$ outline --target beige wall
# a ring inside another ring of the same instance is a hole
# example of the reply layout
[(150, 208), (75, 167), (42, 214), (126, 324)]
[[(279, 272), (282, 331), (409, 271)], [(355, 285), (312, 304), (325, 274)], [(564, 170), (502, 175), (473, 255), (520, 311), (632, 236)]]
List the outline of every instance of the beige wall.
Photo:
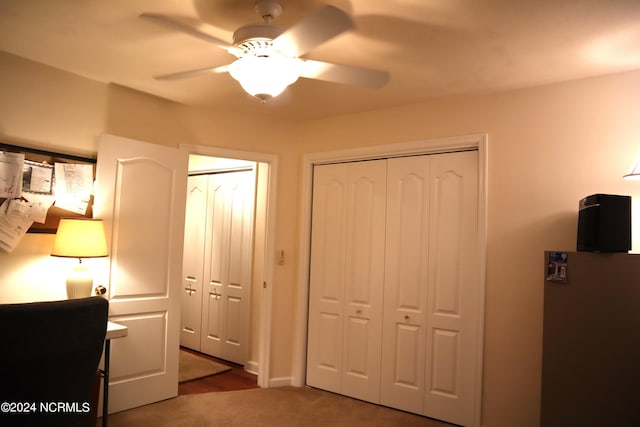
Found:
[[(632, 195), (635, 199), (640, 193), (640, 183), (622, 180), (622, 176), (640, 151), (640, 72), (630, 73), (486, 96), (450, 98), (416, 105), (305, 124), (301, 138), (306, 152), (479, 133), (488, 133), (488, 231), (483, 406), (483, 425), (492, 427), (537, 426), (539, 419), (543, 291), (543, 250), (576, 250), (577, 206), (580, 198), (597, 192)], [(634, 249), (638, 249), (638, 230), (634, 235)]]
[[(640, 184), (620, 179), (640, 150), (640, 72), (630, 73), (486, 96), (457, 97), (381, 111), (297, 124), (265, 121), (252, 128), (242, 124), (249, 118), (217, 111), (195, 110), (112, 85), (105, 85), (0, 53), (0, 140), (83, 154), (96, 153), (96, 136), (104, 132), (166, 145), (189, 144), (209, 145), (277, 154), (279, 163), (276, 246), (289, 255), (284, 266), (275, 266), (272, 371), (273, 377), (289, 377), (291, 372), (296, 280), (295, 262), (297, 235), (291, 230), (298, 221), (300, 160), (303, 153), (486, 132), (489, 138), (487, 275), (483, 404), (483, 426), (537, 426), (540, 397), (543, 253), (544, 249), (575, 250), (577, 200), (595, 192), (640, 195)], [(49, 256), (52, 236), (28, 235), (12, 254), (0, 253), (0, 301), (56, 297), (52, 282), (64, 280), (48, 272), (55, 268)]]

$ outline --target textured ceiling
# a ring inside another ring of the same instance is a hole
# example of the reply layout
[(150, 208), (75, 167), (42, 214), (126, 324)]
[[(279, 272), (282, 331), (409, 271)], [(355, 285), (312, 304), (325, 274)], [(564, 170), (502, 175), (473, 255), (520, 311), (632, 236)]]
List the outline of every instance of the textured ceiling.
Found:
[(430, 98), (453, 94), (491, 92), (631, 70), (640, 68), (640, 0), (397, 0), (281, 1), (284, 11), (275, 23), (287, 28), (326, 3), (332, 4), (350, 13), (358, 26), (355, 30), (338, 36), (308, 53), (306, 58), (390, 71), (391, 81), (383, 89), (368, 89), (302, 78), (279, 97), (264, 104), (248, 96), (228, 74), (208, 74), (177, 81), (156, 81), (151, 76), (226, 64), (236, 59), (222, 49), (199, 39), (139, 18), (142, 12), (165, 14), (182, 20), (216, 37), (231, 41), (233, 31), (242, 25), (260, 22), (250, 0), (0, 0), (0, 50), (106, 83), (110, 82), (189, 105), (204, 106), (297, 120), (311, 119), (419, 102)]

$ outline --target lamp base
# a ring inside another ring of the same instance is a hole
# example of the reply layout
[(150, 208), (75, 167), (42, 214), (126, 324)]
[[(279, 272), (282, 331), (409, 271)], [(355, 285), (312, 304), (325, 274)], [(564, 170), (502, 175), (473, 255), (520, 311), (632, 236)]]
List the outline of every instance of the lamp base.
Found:
[(93, 277), (88, 272), (87, 266), (83, 265), (78, 265), (73, 267), (73, 273), (67, 277), (66, 284), (67, 295), (69, 299), (85, 298), (90, 296), (93, 288)]

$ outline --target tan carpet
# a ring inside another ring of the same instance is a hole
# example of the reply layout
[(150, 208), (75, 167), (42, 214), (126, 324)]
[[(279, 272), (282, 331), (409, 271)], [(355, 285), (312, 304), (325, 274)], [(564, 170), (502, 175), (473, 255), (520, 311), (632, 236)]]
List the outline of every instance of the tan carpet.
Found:
[(227, 366), (205, 358), (192, 354), (181, 349), (179, 357), (179, 382), (181, 383), (192, 380), (232, 370)]
[(109, 427), (212, 427), (216, 426), (233, 427), (313, 427), (317, 426), (344, 427), (372, 427), (381, 426), (424, 427), (450, 427), (450, 424), (371, 404), (315, 389), (291, 387), (279, 387), (266, 389), (256, 389), (186, 395), (109, 416)]

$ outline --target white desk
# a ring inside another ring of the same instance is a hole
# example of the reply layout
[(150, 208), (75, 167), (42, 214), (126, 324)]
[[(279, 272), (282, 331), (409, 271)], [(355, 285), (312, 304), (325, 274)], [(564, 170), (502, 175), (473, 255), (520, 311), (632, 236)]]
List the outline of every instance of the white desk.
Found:
[(128, 327), (114, 322), (108, 321), (106, 335), (105, 340), (109, 340), (119, 338), (126, 337), (128, 333)]
[(103, 382), (103, 401), (102, 426), (107, 427), (108, 405), (109, 368), (110, 356), (110, 345), (112, 339), (122, 338), (127, 336), (128, 330), (127, 326), (108, 321), (105, 339), (104, 362), (104, 369), (102, 370)]

